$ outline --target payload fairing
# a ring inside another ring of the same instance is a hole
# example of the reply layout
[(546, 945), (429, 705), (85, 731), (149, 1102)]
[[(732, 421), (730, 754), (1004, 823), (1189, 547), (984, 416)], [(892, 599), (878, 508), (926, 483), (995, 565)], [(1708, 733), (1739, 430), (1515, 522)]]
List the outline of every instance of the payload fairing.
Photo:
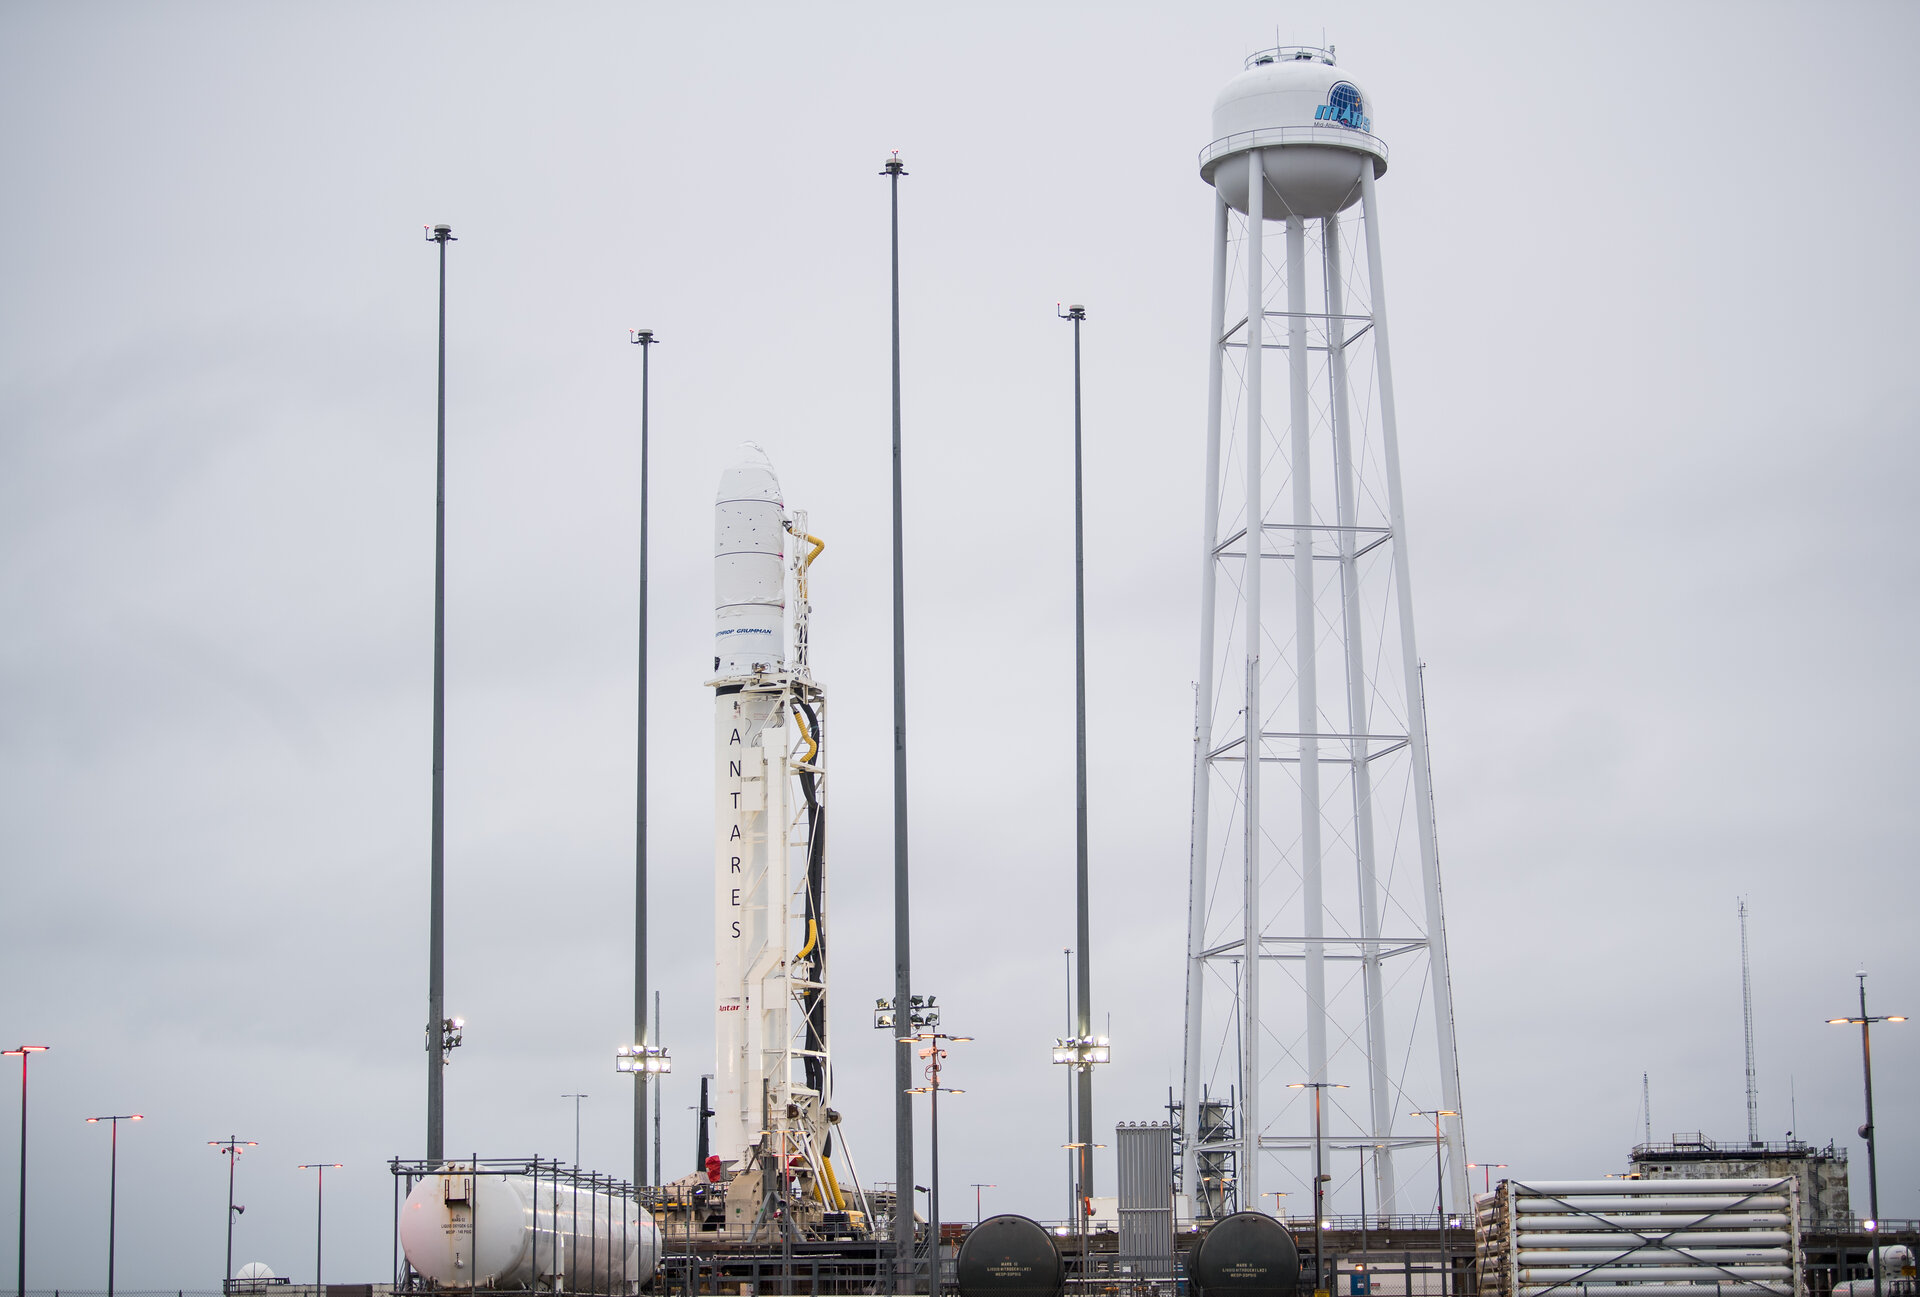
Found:
[(772, 1215), (847, 1211), (832, 1165), (827, 993), (825, 692), (812, 676), (808, 658), (807, 571), (825, 546), (807, 533), (804, 513), (786, 511), (773, 467), (751, 442), (720, 480), (715, 517), (715, 896), (715, 1154), (732, 1167), (726, 1195), (726, 1226), (756, 1228)]

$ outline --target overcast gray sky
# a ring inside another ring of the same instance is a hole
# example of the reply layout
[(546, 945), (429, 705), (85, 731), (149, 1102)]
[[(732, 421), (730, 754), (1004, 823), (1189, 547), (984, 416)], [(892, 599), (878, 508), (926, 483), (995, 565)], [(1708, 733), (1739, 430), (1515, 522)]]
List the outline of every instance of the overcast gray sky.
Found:
[[(758, 439), (830, 548), (815, 570), (815, 665), (833, 693), (838, 1096), (861, 1176), (891, 1178), (890, 1056), (867, 1011), (890, 988), (885, 153), (902, 151), (915, 977), (977, 1041), (955, 1057), (942, 1166), (950, 1217), (981, 1180), (988, 1208), (1057, 1217), (1064, 1202), (1064, 1080), (1049, 1063), (1073, 915), (1069, 336), (1054, 303), (1085, 301), (1096, 1016), (1111, 1014), (1117, 1061), (1099, 1077), (1097, 1124), (1159, 1118), (1179, 1064), (1211, 196), (1195, 171), (1213, 97), (1253, 48), (1326, 36), (1371, 94), (1394, 164), (1381, 189), (1418, 622), (1427, 675), (1470, 1155), (1532, 1177), (1622, 1170), (1650, 1072), (1654, 1130), (1744, 1134), (1736, 896), (1751, 898), (1762, 1129), (1850, 1147), (1864, 1204), (1857, 1039), (1821, 1022), (1849, 1009), (1862, 962), (1881, 1011), (1920, 1013), (1913, 871), (1916, 381), (1916, 12), (1910, 5), (1605, 5), (340, 6), (12, 3), (0, 9), (0, 248), (7, 288), (0, 309), (0, 1036), (54, 1046), (33, 1064), (31, 1287), (103, 1288), (107, 1138), (85, 1115), (144, 1111), (121, 1150), (120, 1287), (215, 1287), (221, 1262), (225, 1135), (260, 1141), (240, 1167), (240, 1260), (310, 1279), (313, 1184), (294, 1164), (330, 1159), (328, 1274), (346, 1283), (387, 1273), (391, 1156), (421, 1153), (432, 571), (434, 256), (417, 227), (452, 223), (449, 367), (448, 1004), (472, 1023), (448, 1075), (449, 1149), (571, 1155), (571, 1091), (584, 1091), (585, 1161), (624, 1173), (629, 1126), (609, 1055), (629, 1024), (638, 361), (625, 330), (654, 327), (654, 976), (666, 999), (668, 1163), (688, 1169), (696, 1078), (708, 1061), (710, 498), (736, 442)], [(1920, 1217), (1915, 1026), (1880, 1044), (1883, 1214)], [(14, 1178), (0, 1175), (0, 1273), (12, 1271)], [(15, 1166), (15, 1126), (0, 1119), (0, 1169)]]

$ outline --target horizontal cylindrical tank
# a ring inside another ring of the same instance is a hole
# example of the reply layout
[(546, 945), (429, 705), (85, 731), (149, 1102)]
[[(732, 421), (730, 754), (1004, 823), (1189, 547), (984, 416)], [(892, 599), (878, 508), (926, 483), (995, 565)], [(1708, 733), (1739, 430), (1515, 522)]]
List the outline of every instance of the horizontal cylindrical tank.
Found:
[(771, 463), (757, 444), (744, 443), (737, 461), (723, 472), (715, 500), (715, 675), (722, 678), (749, 675), (759, 669), (778, 669), (785, 661), (785, 516), (779, 484)]
[(1277, 1220), (1262, 1213), (1243, 1211), (1227, 1216), (1213, 1225), (1195, 1248), (1189, 1267), (1190, 1282), (1198, 1297), (1292, 1297), (1296, 1293), (1300, 1271), (1299, 1253), (1291, 1235)]
[(660, 1238), (654, 1222), (630, 1198), (540, 1176), (480, 1174), (455, 1166), (421, 1178), (402, 1207), (398, 1233), (407, 1261), (419, 1275), (443, 1286), (520, 1290), (560, 1286), (575, 1292), (627, 1293), (652, 1277), (659, 1264)]
[(968, 1234), (957, 1255), (956, 1278), (962, 1297), (1054, 1297), (1064, 1288), (1064, 1264), (1052, 1236), (1038, 1223), (1021, 1215), (1003, 1214), (985, 1220)]
[(1258, 154), (1268, 189), (1262, 205), (1266, 220), (1279, 220), (1291, 215), (1319, 219), (1346, 209), (1359, 200), (1362, 167), (1372, 166), (1376, 178), (1387, 170), (1386, 148), (1374, 132), (1371, 99), (1335, 65), (1330, 51), (1303, 47), (1285, 47), (1253, 56), (1245, 70), (1221, 91), (1213, 111), (1213, 141), (1201, 155), (1201, 174), (1237, 212), (1247, 213), (1250, 190), (1250, 156)]

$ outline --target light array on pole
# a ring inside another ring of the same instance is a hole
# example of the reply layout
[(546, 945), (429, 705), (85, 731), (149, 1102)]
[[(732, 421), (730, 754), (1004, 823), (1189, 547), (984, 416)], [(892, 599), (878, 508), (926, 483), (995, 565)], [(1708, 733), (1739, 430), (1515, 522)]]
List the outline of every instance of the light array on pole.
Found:
[(1110, 1040), (1105, 1036), (1070, 1037), (1057, 1038), (1053, 1047), (1052, 1057), (1054, 1063), (1076, 1067), (1082, 1070), (1089, 1070), (1093, 1065), (1105, 1064), (1111, 1061)]
[(617, 1073), (630, 1074), (634, 1073), (652, 1075), (671, 1073), (671, 1056), (665, 1046), (621, 1046), (615, 1053), (615, 1066)]
[[(917, 1029), (936, 1028), (940, 1022), (940, 1011), (934, 996), (911, 995), (909, 1002), (910, 1025)], [(894, 1030), (898, 1024), (894, 1004), (891, 999), (879, 998), (875, 1001), (874, 1018), (874, 1029), (879, 1030)]]

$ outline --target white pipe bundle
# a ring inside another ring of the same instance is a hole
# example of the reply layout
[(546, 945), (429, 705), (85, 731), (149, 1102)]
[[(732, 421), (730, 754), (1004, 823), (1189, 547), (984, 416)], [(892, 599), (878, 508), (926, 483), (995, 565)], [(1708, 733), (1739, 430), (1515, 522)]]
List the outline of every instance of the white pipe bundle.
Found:
[(1797, 1183), (1792, 1178), (1743, 1180), (1607, 1180), (1502, 1182), (1497, 1192), (1476, 1201), (1476, 1252), (1480, 1263), (1481, 1297), (1591, 1297), (1593, 1288), (1605, 1288), (1609, 1297), (1723, 1297), (1804, 1297), (1799, 1248)]

